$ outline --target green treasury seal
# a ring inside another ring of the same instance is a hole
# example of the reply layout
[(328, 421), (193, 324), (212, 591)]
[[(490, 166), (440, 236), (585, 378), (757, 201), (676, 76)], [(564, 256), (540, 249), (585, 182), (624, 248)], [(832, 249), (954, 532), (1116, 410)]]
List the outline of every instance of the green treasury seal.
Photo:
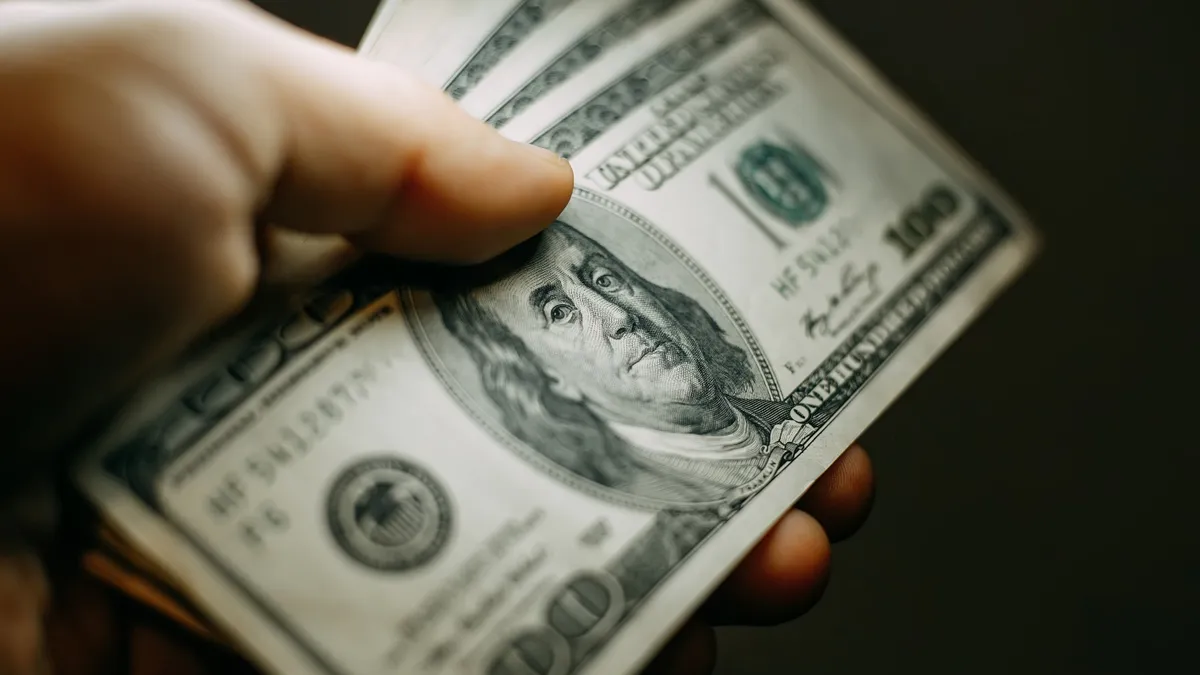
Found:
[(829, 196), (822, 179), (825, 173), (821, 166), (806, 154), (765, 142), (758, 142), (743, 151), (737, 164), (736, 171), (740, 180), (747, 191), (763, 208), (793, 227), (797, 227), (816, 220), (825, 210)]

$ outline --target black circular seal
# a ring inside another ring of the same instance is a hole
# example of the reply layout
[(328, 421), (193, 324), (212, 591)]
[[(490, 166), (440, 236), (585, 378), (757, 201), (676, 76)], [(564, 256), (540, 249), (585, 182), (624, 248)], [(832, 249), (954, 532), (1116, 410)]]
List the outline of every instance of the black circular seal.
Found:
[(358, 563), (378, 571), (401, 572), (417, 568), (429, 562), (444, 548), (452, 527), (451, 505), (444, 489), (423, 469), (400, 458), (385, 456), (361, 460), (344, 469), (331, 488), (327, 502), (328, 521), (333, 537), (343, 551)]

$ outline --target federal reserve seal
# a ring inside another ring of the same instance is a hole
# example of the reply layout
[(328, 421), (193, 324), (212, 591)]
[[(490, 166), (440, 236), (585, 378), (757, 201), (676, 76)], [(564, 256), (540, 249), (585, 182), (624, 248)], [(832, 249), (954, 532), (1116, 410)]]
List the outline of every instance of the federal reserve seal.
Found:
[(444, 548), (452, 527), (451, 505), (445, 491), (428, 472), (410, 462), (394, 457), (385, 456), (363, 459), (346, 468), (335, 481), (328, 495), (327, 505), (329, 528), (339, 547), (356, 562), (375, 570), (387, 572), (401, 572), (417, 568), (429, 562)]
[(760, 206), (789, 225), (797, 227), (816, 220), (825, 210), (829, 201), (829, 194), (825, 185), (826, 172), (816, 160), (803, 151), (786, 148), (767, 142), (759, 142), (742, 151), (736, 166), (736, 172), (743, 186)]

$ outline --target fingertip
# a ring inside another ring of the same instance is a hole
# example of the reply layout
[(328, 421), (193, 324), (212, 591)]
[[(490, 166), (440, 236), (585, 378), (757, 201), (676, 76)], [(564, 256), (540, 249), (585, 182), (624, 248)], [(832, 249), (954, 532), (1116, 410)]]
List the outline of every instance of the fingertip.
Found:
[(848, 538), (861, 528), (869, 514), (874, 500), (875, 484), (872, 464), (869, 456), (860, 444), (854, 444), (842, 454), (805, 494), (798, 503), (798, 507), (813, 516), (823, 528), (831, 541), (836, 542)]
[(831, 544), (820, 524), (809, 514), (799, 511), (791, 511), (781, 519), (771, 531), (746, 557), (708, 603), (707, 613), (719, 624), (770, 625), (789, 620), (804, 613), (819, 600), (827, 583), (831, 559)]
[(551, 223), (569, 201), (574, 175), (568, 163), (550, 152), (506, 139), (493, 128), (467, 114), (448, 95), (413, 75), (385, 64), (365, 60), (307, 36), (288, 33), (280, 39), (274, 33), (263, 55), (269, 88), (286, 130), (268, 192), (263, 197), (262, 221), (305, 233), (341, 235), (370, 251), (423, 262), (472, 263), (487, 259), (534, 235)]
[(568, 162), (541, 148), (507, 140), (487, 127), (473, 142), (454, 141), (432, 148), (401, 189), (383, 222), (377, 227), (354, 238), (355, 243), (373, 251), (424, 262), (471, 264), (482, 262), (530, 238), (549, 226), (562, 212), (573, 195), (574, 173)]

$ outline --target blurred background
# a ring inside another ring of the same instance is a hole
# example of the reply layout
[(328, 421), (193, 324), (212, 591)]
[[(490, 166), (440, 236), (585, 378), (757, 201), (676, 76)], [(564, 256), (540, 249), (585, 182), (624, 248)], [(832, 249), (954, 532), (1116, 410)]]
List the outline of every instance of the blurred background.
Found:
[[(1039, 261), (865, 436), (876, 465), (880, 493), (871, 519), (856, 537), (836, 547), (833, 578), (821, 604), (799, 621), (773, 629), (726, 629), (720, 639), (721, 675), (804, 673), (1145, 673), (1200, 671), (1189, 648), (1200, 629), (1200, 552), (1193, 487), (1200, 469), (1190, 425), (1196, 423), (1196, 296), (1197, 244), (1195, 92), (1200, 65), (1186, 3), (1061, 0), (820, 0), (811, 3), (886, 75), (987, 169), (1029, 211), (1047, 239)], [(260, 5), (309, 30), (351, 46), (357, 45), (377, 0), (256, 0)]]

